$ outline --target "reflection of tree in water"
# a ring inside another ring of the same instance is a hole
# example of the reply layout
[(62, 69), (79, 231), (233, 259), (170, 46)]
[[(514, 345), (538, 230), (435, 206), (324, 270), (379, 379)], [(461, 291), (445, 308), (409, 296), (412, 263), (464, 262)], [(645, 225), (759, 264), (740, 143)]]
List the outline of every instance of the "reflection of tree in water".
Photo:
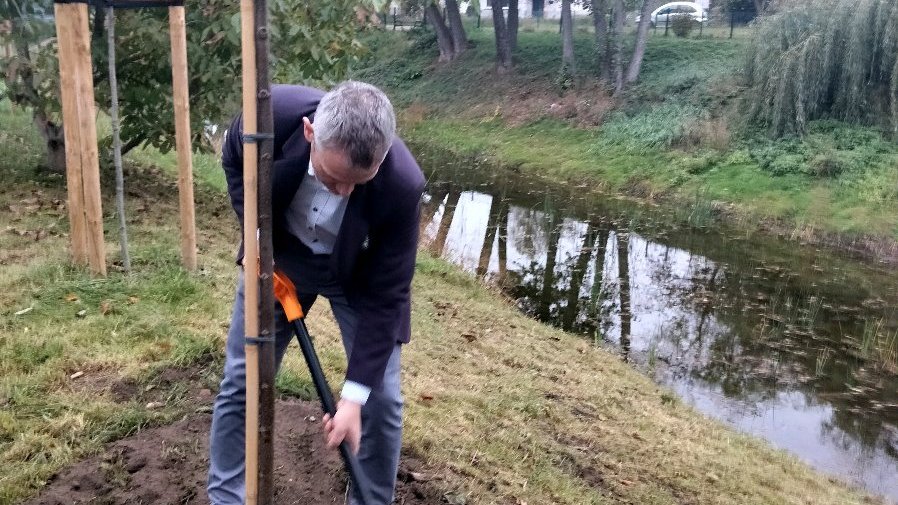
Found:
[[(832, 406), (833, 414), (825, 426), (837, 441), (841, 432), (869, 448), (882, 438), (883, 426), (898, 426), (898, 379), (856, 356), (864, 318), (885, 318), (883, 307), (860, 307), (860, 300), (871, 297), (869, 292), (827, 273), (812, 275), (782, 258), (774, 265), (761, 253), (747, 250), (745, 245), (708, 244), (704, 236), (674, 237), (684, 249), (657, 244), (630, 233), (611, 234), (608, 227), (586, 217), (576, 222), (586, 228), (572, 248), (560, 228), (568, 213), (544, 203), (520, 204), (517, 195), (494, 197), (477, 273), (486, 273), (495, 244), (499, 261), (499, 276), (527, 313), (547, 319), (557, 326), (591, 335), (604, 328), (606, 334), (614, 324), (608, 310), (621, 311), (622, 348), (629, 342), (631, 318), (641, 310), (637, 297), (642, 285), (634, 285), (637, 275), (647, 268), (652, 285), (683, 314), (669, 316), (653, 338), (668, 346), (675, 376), (719, 385), (726, 395), (750, 402), (764, 402), (784, 390), (794, 390)], [(469, 186), (434, 185), (429, 205), (431, 218), (445, 200), (445, 208), (434, 242), (444, 245), (458, 196)], [(689, 255), (686, 279), (676, 266), (677, 255)], [(514, 265), (508, 265), (510, 251), (526, 259)], [(691, 253), (692, 249), (709, 254), (711, 258)], [(575, 250), (570, 257), (558, 251)], [(634, 335), (634, 350), (639, 337)]]
[(621, 329), (620, 340), (621, 354), (625, 362), (629, 360), (630, 348), (631, 322), (632, 317), (630, 299), (631, 301), (629, 258), (629, 237), (627, 233), (619, 230), (615, 234), (617, 245), (618, 280), (619, 292)]
[(493, 198), (489, 213), (486, 232), (476, 272), (477, 277), (484, 277), (487, 273), (494, 243), (499, 235), (498, 243), (499, 247), (499, 284), (502, 285), (504, 277), (503, 269), (507, 260), (507, 253), (504, 249), (506, 240), (503, 236), (506, 232), (507, 224), (508, 215), (508, 202), (503, 195)]

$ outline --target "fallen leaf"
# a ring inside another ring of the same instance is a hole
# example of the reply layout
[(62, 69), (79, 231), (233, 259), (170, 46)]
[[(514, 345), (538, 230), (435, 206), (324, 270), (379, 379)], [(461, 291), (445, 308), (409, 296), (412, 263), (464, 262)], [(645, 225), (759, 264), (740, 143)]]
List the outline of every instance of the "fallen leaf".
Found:
[(145, 408), (149, 410), (153, 410), (161, 408), (165, 406), (165, 402), (151, 402), (147, 404), (146, 404)]
[(108, 315), (114, 312), (114, 308), (111, 300), (106, 300), (101, 303), (99, 308), (102, 315)]
[(65, 296), (65, 299), (70, 302), (76, 302), (79, 300), (78, 296), (74, 293), (70, 293)]
[(84, 372), (82, 371), (78, 371), (70, 375), (70, 379), (76, 379), (84, 375)]
[(29, 307), (20, 310), (14, 313), (14, 315), (19, 316), (26, 314), (32, 311), (33, 310), (33, 306), (29, 306)]

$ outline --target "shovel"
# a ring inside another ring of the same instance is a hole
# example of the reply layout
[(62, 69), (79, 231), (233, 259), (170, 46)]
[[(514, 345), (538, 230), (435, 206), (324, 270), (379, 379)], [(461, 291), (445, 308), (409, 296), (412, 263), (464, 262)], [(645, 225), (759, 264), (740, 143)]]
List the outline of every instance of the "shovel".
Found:
[[(323, 411), (333, 418), (337, 410), (331, 390), (323, 373), (309, 333), (304, 321), (304, 313), (297, 296), (295, 286), (285, 274), (276, 271), (273, 276), (275, 296), (282, 306), (286, 315), (288, 322), (292, 323), (296, 331), (299, 343), (317, 392), (321, 401)], [(339, 445), (339, 450), (350, 478), (351, 486), (356, 498), (361, 505), (373, 505), (367, 479), (348, 443), (344, 441)]]

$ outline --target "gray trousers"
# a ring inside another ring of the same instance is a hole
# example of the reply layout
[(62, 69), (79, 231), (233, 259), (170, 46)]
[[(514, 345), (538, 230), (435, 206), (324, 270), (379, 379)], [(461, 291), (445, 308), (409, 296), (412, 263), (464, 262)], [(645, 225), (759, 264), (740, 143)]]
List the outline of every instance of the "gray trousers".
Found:
[[(245, 419), (244, 278), (240, 271), (226, 348), (226, 359), (223, 379), (215, 402), (210, 437), (210, 463), (208, 481), (208, 495), (212, 505), (228, 505), (243, 504), (245, 495)], [(367, 505), (386, 505), (392, 503), (401, 445), (403, 399), (400, 390), (400, 353), (401, 345), (397, 343), (389, 360), (381, 388), (372, 391), (368, 401), (362, 410), (362, 438), (358, 456), (360, 465), (368, 477), (376, 503)], [(344, 348), (348, 357), (353, 345), (352, 339), (358, 320), (356, 312), (349, 306), (338, 285), (326, 276), (327, 268), (312, 268), (303, 285), (296, 285), (306, 315), (317, 295), (322, 295), (328, 299), (341, 332)], [(276, 304), (275, 316), (276, 332), (276, 362), (279, 367), (287, 347), (295, 334), (280, 306)], [(275, 416), (276, 422), (296, 422)], [(296, 475), (297, 480), (306, 476)]]

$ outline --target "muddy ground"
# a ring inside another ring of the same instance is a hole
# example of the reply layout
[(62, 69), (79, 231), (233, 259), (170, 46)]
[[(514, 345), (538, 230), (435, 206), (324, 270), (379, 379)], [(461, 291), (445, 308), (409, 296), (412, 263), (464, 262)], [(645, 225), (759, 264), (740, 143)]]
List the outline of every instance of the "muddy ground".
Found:
[[(144, 430), (134, 436), (109, 444), (103, 452), (64, 469), (53, 476), (37, 496), (25, 502), (29, 505), (71, 505), (75, 504), (118, 505), (196, 505), (209, 503), (205, 493), (205, 485), (208, 460), (208, 436), (211, 414), (194, 414), (174, 424)], [(317, 404), (292, 400), (278, 402), (276, 407), (275, 452), (276, 482), (275, 501), (278, 505), (319, 505), (344, 503), (345, 479), (338, 453), (325, 449), (320, 430), (320, 410)], [(438, 476), (428, 475), (420, 461), (403, 453), (396, 495), (396, 504), (428, 504), (446, 502), (437, 488)]]

